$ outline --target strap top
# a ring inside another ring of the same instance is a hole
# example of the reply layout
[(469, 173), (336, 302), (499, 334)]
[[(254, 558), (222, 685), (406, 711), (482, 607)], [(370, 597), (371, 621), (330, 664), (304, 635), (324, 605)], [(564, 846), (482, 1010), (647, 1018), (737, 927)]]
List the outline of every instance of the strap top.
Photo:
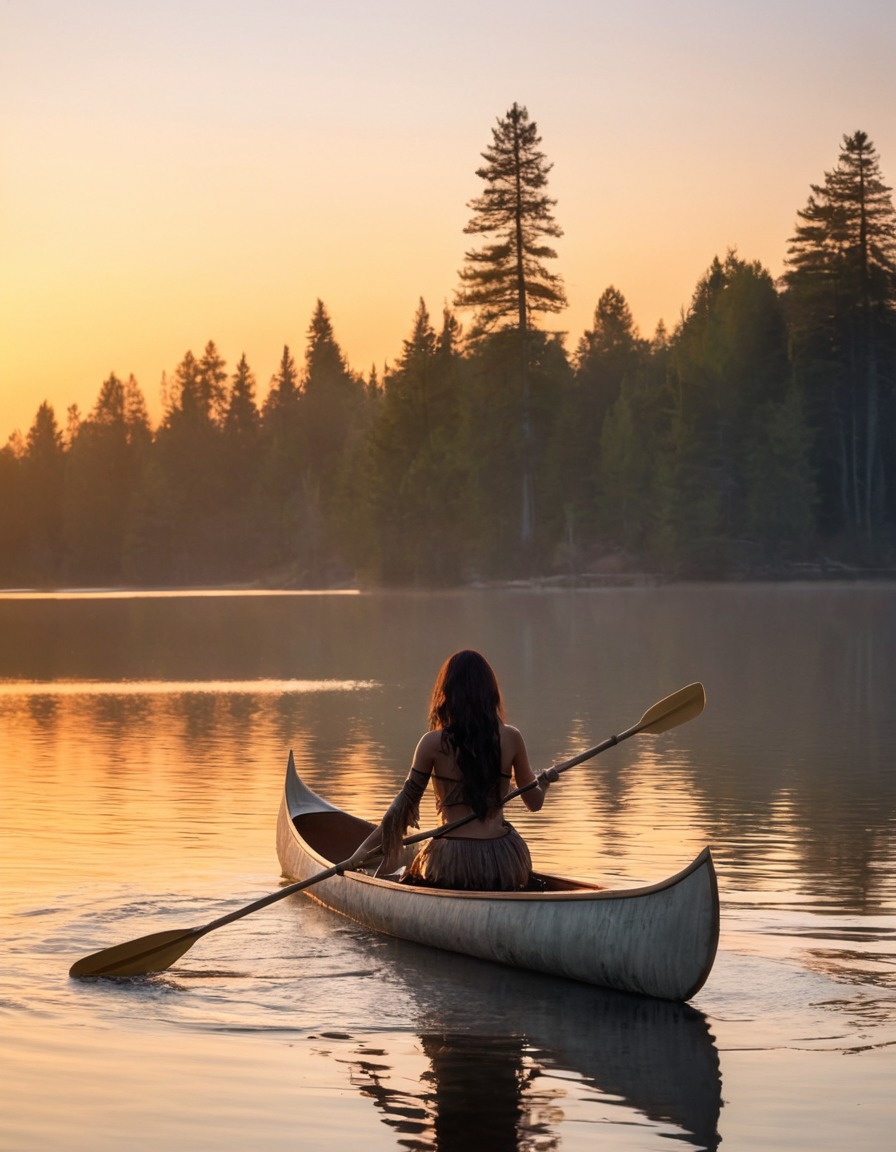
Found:
[[(464, 799), (463, 782), (461, 778), (432, 772), (433, 790), (436, 808), (440, 816), (444, 817), (447, 809), (463, 808), (470, 812), (469, 806)], [(500, 795), (502, 799), (508, 792), (511, 774), (501, 772)]]

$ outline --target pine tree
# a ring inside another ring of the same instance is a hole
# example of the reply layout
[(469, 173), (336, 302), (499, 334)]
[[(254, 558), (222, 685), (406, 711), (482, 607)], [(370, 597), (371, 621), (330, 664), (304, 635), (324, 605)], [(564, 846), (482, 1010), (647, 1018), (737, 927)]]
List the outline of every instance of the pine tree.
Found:
[(22, 459), (23, 493), (26, 502), (27, 522), (27, 574), (29, 578), (44, 583), (57, 581), (61, 573), (62, 555), (62, 514), (64, 491), (65, 445), (52, 407), (45, 401), (39, 407), (25, 441), (25, 450)]
[(870, 543), (884, 510), (885, 490), (896, 482), (896, 433), (882, 433), (881, 406), (892, 403), (894, 369), (896, 365), (896, 217), (890, 188), (883, 183), (877, 152), (865, 132), (844, 137), (837, 167), (826, 174), (823, 185), (814, 185), (789, 246), (785, 280), (798, 375), (806, 393), (808, 412), (816, 433), (817, 457), (827, 526), (861, 529)]
[(607, 415), (619, 397), (626, 379), (632, 380), (647, 357), (647, 343), (640, 338), (625, 296), (611, 285), (602, 294), (594, 310), (593, 327), (583, 334), (577, 346), (574, 386), (568, 391), (553, 445), (554, 467), (564, 473), (565, 530), (568, 548), (595, 542), (595, 538), (605, 527), (601, 512), (602, 431)]
[(4, 587), (15, 586), (26, 582), (25, 557), (27, 549), (28, 527), (26, 501), (27, 497), (23, 464), (25, 451), (24, 438), (17, 430), (0, 450), (0, 579)]
[(209, 340), (198, 364), (200, 394), (207, 409), (218, 423), (223, 421), (226, 404), (226, 363), (220, 355), (214, 342)]
[(259, 422), (259, 414), (255, 397), (256, 384), (254, 376), (243, 353), (238, 363), (232, 378), (225, 409), (224, 424), (225, 430), (231, 438), (241, 441), (251, 439), (257, 433)]
[(289, 346), (284, 346), (277, 371), (271, 380), (269, 392), (263, 407), (261, 460), (258, 479), (259, 495), (262, 513), (260, 527), (263, 546), (258, 558), (265, 566), (296, 565), (302, 556), (304, 535), (302, 484), (306, 469), (306, 439), (303, 431), (301, 411), (301, 395), (298, 370)]
[(177, 367), (169, 393), (167, 407), (144, 472), (133, 536), (128, 546), (130, 561), (136, 569), (146, 566), (144, 578), (185, 583), (219, 579), (226, 545), (221, 533), (220, 515), (226, 470), (218, 408), (220, 381), (212, 381), (222, 369), (213, 343), (208, 344), (202, 362), (188, 350)]
[(273, 412), (278, 409), (283, 412), (289, 409), (297, 403), (299, 395), (298, 371), (295, 362), (288, 345), (284, 345), (277, 373), (272, 377), (269, 393), (264, 406), (265, 418), (270, 417)]
[(488, 238), (481, 248), (468, 251), (460, 275), (461, 285), (454, 301), (458, 307), (475, 309), (474, 338), (504, 326), (517, 332), (521, 399), (521, 428), (523, 448), (522, 500), (520, 537), (524, 550), (532, 543), (534, 511), (529, 372), (529, 331), (536, 315), (557, 313), (567, 305), (561, 277), (547, 269), (546, 261), (556, 258), (556, 251), (544, 240), (559, 238), (563, 232), (555, 222), (552, 210), (556, 203), (546, 192), (551, 166), (540, 148), (541, 141), (535, 122), (529, 120), (527, 109), (515, 103), (492, 131), (492, 145), (481, 154), (486, 163), (475, 172), (487, 184), (483, 192), (468, 204), (474, 213), (464, 232)]
[[(677, 330), (669, 352), (667, 438), (657, 455), (657, 522), (654, 540), (663, 563), (694, 575), (717, 575), (745, 562), (742, 552), (735, 556), (731, 542), (745, 539), (758, 506), (751, 492), (763, 446), (770, 439), (770, 424), (787, 414), (791, 424), (797, 425), (802, 411), (787, 402), (792, 384), (783, 308), (771, 276), (758, 262), (744, 262), (731, 252), (723, 263), (716, 258), (696, 289), (689, 312)], [(794, 489), (793, 498), (808, 498), (811, 486), (807, 480)], [(757, 548), (770, 542), (754, 538), (749, 562), (755, 561)], [(793, 467), (796, 472), (804, 462), (794, 458)], [(804, 522), (794, 509), (793, 522)], [(790, 442), (799, 443), (796, 431)]]
[(309, 326), (302, 389), (302, 405), (303, 423), (308, 443), (308, 463), (316, 481), (323, 482), (325, 488), (330, 484), (339, 465), (341, 455), (351, 437), (357, 433), (366, 398), (363, 383), (350, 371), (336, 338), (330, 317), (322, 301), (318, 300)]
[(230, 574), (242, 578), (252, 574), (259, 554), (259, 541), (263, 524), (258, 505), (258, 477), (261, 453), (261, 421), (255, 397), (256, 383), (244, 353), (238, 362), (231, 379), (223, 414), (222, 432), (225, 467), (222, 490), (221, 529), (228, 542), (226, 553)]
[(459, 507), (464, 487), (458, 447), (459, 429), (457, 326), (454, 317), (446, 310), (440, 335), (435, 332), (425, 302), (420, 299), (411, 330), (395, 367), (388, 371), (367, 440), (364, 499), (370, 531), (363, 565), (380, 581), (391, 584), (452, 582), (458, 578), (464, 555), (457, 537)]
[(539, 147), (541, 141), (535, 122), (530, 122), (527, 109), (515, 103), (493, 130), (493, 144), (481, 154), (487, 163), (475, 172), (487, 185), (483, 193), (468, 204), (475, 212), (464, 232), (492, 237), (481, 249), (466, 252), (466, 266), (460, 273), (461, 286), (456, 298), (456, 306), (477, 309), (474, 333), (491, 331), (504, 320), (525, 333), (535, 313), (557, 313), (567, 306), (561, 278), (547, 269), (545, 260), (557, 258), (554, 249), (542, 242), (544, 237), (559, 238), (562, 234), (551, 213), (556, 203), (545, 191), (551, 167)]
[(168, 391), (167, 403), (162, 425), (169, 428), (176, 425), (179, 421), (184, 421), (191, 426), (213, 423), (215, 415), (212, 391), (204, 374), (202, 363), (196, 359), (191, 350), (187, 350), (182, 360), (175, 370), (173, 381)]
[(374, 574), (385, 583), (406, 583), (418, 577), (417, 555), (427, 544), (426, 521), (431, 523), (434, 510), (430, 494), (417, 475), (417, 459), (428, 452), (430, 427), (433, 416), (432, 389), (437, 340), (425, 302), (421, 299), (415, 314), (411, 335), (403, 341), (403, 351), (395, 367), (386, 373), (382, 395), (368, 439), (368, 460), (367, 491), (373, 535), (371, 560)]
[(145, 401), (133, 376), (125, 384), (113, 372), (102, 385), (96, 403), (87, 419), (80, 421), (72, 437), (68, 451), (64, 508), (64, 532), (67, 554), (68, 575), (80, 582), (112, 584), (120, 582), (123, 576), (124, 543), (141, 470), (151, 439)]

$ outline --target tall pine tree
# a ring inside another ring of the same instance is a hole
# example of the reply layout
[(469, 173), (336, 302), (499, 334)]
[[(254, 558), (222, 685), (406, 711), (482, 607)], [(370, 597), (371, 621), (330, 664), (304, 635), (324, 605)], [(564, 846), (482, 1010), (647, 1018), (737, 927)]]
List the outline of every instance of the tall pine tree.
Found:
[(523, 458), (520, 540), (525, 552), (532, 543), (534, 511), (528, 334), (535, 315), (557, 313), (567, 305), (561, 277), (548, 269), (546, 261), (556, 258), (556, 250), (544, 241), (562, 236), (552, 211), (556, 203), (546, 192), (551, 166), (545, 159), (535, 121), (530, 121), (527, 109), (515, 103), (492, 131), (492, 145), (481, 154), (486, 163), (475, 173), (487, 184), (483, 192), (468, 204), (474, 213), (464, 232), (488, 238), (480, 248), (467, 251), (455, 302), (458, 307), (475, 309), (474, 338), (502, 327), (516, 329), (519, 361)]
[[(784, 280), (793, 336), (796, 369), (807, 398), (807, 409), (816, 434), (816, 452), (826, 528), (861, 531), (870, 545), (885, 513), (885, 495), (896, 483), (896, 435), (893, 431), (893, 378), (896, 365), (896, 217), (890, 188), (883, 183), (877, 151), (865, 132), (844, 137), (836, 169), (825, 173), (824, 184), (814, 185), (790, 243)], [(882, 421), (882, 410), (890, 417)]]

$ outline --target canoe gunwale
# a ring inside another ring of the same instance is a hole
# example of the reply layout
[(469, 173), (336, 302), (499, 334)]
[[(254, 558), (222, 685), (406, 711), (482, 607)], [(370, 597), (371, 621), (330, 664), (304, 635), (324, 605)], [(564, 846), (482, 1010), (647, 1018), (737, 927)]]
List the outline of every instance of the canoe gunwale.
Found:
[[(651, 884), (617, 889), (543, 873), (546, 879), (577, 887), (556, 890), (513, 892), (463, 891), (408, 885), (355, 870), (337, 875), (310, 889), (307, 893), (324, 905), (371, 929), (433, 946), (595, 984), (670, 1000), (688, 1000), (704, 985), (715, 959), (719, 933), (719, 897), (711, 850), (707, 847), (677, 873)], [(335, 865), (313, 842), (325, 838), (326, 817), (350, 822), (354, 832), (374, 827), (318, 797), (298, 776), (290, 754), (278, 826), (278, 850), (285, 877), (306, 879)], [(522, 903), (533, 908), (522, 916), (527, 925), (554, 923), (555, 915), (579, 937), (574, 971), (569, 969), (562, 939), (549, 946), (557, 955), (556, 966), (546, 966), (541, 956), (528, 956), (528, 935), (510, 941), (502, 932), (519, 937), (509, 909)], [(657, 925), (657, 917), (669, 928), (648, 928), (652, 943), (625, 944), (625, 937), (606, 937), (608, 923)], [(487, 925), (482, 930), (491, 934), (494, 915), (504, 924), (503, 930), (483, 943), (469, 940), (461, 925)], [(641, 951), (633, 972), (623, 967), (608, 973), (607, 966), (634, 948)], [(680, 960), (656, 960), (671, 949), (685, 949)], [(657, 963), (684, 967), (656, 976)], [(619, 955), (608, 961), (603, 950), (608, 947)], [(474, 902), (468, 913), (458, 901)]]
[[(575, 889), (539, 891), (472, 891), (436, 888), (422, 885), (402, 884), (389, 878), (377, 877), (358, 870), (345, 872), (343, 878), (392, 889), (398, 887), (406, 894), (438, 896), (455, 899), (534, 901), (539, 902), (561, 900), (597, 900), (630, 899), (654, 894), (673, 887), (711, 861), (711, 850), (706, 846), (690, 863), (673, 875), (653, 884), (635, 886), (628, 888), (607, 888), (588, 881), (546, 873), (533, 873), (538, 877), (576, 885)], [(324, 855), (303, 835), (300, 816), (291, 820), (296, 836), (301, 840), (305, 853), (317, 861), (323, 870), (338, 862)]]

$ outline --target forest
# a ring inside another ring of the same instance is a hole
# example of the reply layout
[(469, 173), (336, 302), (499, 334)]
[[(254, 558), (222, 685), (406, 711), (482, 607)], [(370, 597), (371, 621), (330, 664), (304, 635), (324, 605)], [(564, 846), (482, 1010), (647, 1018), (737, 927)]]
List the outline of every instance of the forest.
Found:
[(671, 579), (781, 579), (829, 574), (896, 573), (896, 213), (874, 146), (864, 131), (843, 137), (836, 165), (813, 186), (797, 216), (780, 279), (733, 250), (712, 260), (675, 328), (641, 336), (622, 291), (609, 285), (596, 300), (592, 324), (570, 347), (549, 322), (566, 304), (552, 240), (562, 234), (547, 190), (550, 167), (527, 109), (515, 104), (493, 127), (466, 233), (473, 237), (452, 306), (433, 318), (422, 299), (394, 364), (365, 376), (348, 366), (325, 303), (317, 301), (300, 359), (286, 346), (263, 395), (245, 356), (228, 366), (211, 339), (198, 356), (188, 350), (163, 384), (163, 414), (154, 428), (138, 381), (109, 375), (88, 415), (71, 406), (64, 421), (44, 402), (26, 434), (13, 434), (0, 452), (0, 587), (249, 587), (440, 586), (537, 578), (579, 583), (642, 574)]

